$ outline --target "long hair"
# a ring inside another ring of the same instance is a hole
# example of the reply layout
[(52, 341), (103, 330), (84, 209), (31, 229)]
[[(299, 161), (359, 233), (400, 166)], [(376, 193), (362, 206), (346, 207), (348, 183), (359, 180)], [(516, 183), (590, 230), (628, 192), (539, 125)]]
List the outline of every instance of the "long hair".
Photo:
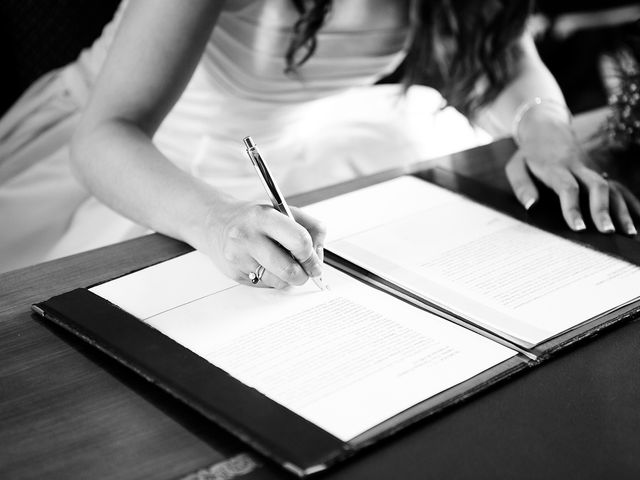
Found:
[[(516, 72), (520, 48), (517, 41), (524, 31), (527, 18), (533, 7), (533, 0), (413, 0), (412, 4), (409, 46), (403, 67), (404, 75), (403, 82), (406, 88), (413, 84), (426, 84), (439, 90), (447, 102), (470, 117), (484, 106), (492, 101), (510, 81)], [(312, 56), (316, 47), (316, 34), (323, 25), (332, 6), (332, 0), (291, 0), (300, 15), (293, 27), (292, 39), (285, 56), (287, 72), (294, 72)]]

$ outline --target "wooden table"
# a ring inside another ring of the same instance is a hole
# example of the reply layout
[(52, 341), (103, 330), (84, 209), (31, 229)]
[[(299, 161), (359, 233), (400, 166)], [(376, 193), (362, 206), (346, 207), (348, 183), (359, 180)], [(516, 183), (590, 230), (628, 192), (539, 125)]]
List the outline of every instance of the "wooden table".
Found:
[[(291, 477), (247, 449), (244, 445), (179, 402), (82, 341), (30, 314), (30, 304), (74, 288), (101, 282), (188, 251), (188, 246), (159, 235), (153, 235), (0, 275), (0, 478), (68, 479), (81, 478), (120, 479), (179, 478), (200, 470), (200, 478), (282, 479)], [(344, 479), (511, 478), (640, 478), (640, 322), (630, 321), (560, 354), (552, 360), (409, 429), (318, 478)], [(441, 159), (437, 163), (501, 188), (507, 188), (501, 166), (514, 148), (509, 140)], [(296, 198), (299, 204), (345, 189), (340, 187)], [(245, 451), (244, 463), (220, 463)]]

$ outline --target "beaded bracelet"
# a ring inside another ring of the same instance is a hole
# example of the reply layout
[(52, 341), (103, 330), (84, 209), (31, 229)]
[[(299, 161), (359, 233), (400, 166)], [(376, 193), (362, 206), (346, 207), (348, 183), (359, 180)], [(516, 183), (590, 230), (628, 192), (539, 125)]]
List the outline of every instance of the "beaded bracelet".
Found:
[(517, 108), (512, 125), (512, 135), (517, 145), (521, 144), (519, 133), (520, 125), (522, 121), (530, 111), (534, 108), (545, 104), (551, 106), (561, 109), (565, 114), (566, 112), (568, 122), (570, 123), (572, 119), (572, 115), (568, 107), (564, 104), (554, 99), (538, 97), (533, 98), (524, 102)]

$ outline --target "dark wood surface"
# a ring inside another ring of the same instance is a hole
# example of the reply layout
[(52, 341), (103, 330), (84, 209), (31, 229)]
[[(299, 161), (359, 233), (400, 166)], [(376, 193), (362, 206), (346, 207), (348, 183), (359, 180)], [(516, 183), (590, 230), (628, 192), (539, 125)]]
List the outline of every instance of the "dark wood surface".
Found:
[[(82, 341), (30, 314), (30, 304), (74, 288), (94, 284), (172, 257), (189, 250), (188, 246), (159, 235), (153, 235), (109, 247), (0, 275), (0, 478), (55, 479), (98, 478), (120, 479), (179, 478), (245, 451), (261, 465), (250, 473), (233, 478), (253, 479), (290, 478), (287, 474), (248, 450), (244, 445), (179, 402)], [(457, 407), (451, 408), (372, 448), (319, 478), (343, 479), (512, 478), (640, 478), (640, 322), (630, 321), (606, 332)], [(501, 188), (507, 188), (501, 166), (514, 148), (508, 140), (441, 159), (437, 163)], [(353, 183), (296, 198), (300, 204), (353, 187)]]

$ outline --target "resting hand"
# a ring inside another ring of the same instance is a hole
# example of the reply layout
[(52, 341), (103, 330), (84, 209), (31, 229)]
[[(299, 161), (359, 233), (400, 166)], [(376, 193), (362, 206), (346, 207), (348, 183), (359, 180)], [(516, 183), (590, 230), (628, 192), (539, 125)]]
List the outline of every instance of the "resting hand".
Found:
[(282, 288), (292, 285), (303, 285), (310, 276), (315, 277), (321, 274), (322, 247), (325, 236), (325, 229), (319, 222), (299, 209), (291, 206), (296, 222), (269, 206), (241, 203), (233, 203), (225, 208), (223, 214), (211, 215), (207, 226), (208, 238), (203, 249), (226, 275), (240, 283), (252, 285), (249, 275), (260, 267), (264, 267), (264, 273), (255, 286)]
[(615, 231), (614, 222), (623, 233), (635, 236), (636, 230), (630, 214), (630, 207), (636, 214), (640, 214), (639, 203), (632, 193), (617, 182), (609, 180), (586, 165), (586, 154), (580, 146), (569, 124), (562, 122), (549, 121), (528, 129), (520, 140), (520, 147), (506, 166), (507, 177), (519, 201), (528, 209), (538, 200), (538, 192), (530, 176), (530, 172), (558, 195), (565, 222), (575, 231), (585, 230), (585, 225), (579, 203), (579, 193), (581, 189), (586, 189), (588, 193), (590, 215), (597, 229), (604, 234)]

